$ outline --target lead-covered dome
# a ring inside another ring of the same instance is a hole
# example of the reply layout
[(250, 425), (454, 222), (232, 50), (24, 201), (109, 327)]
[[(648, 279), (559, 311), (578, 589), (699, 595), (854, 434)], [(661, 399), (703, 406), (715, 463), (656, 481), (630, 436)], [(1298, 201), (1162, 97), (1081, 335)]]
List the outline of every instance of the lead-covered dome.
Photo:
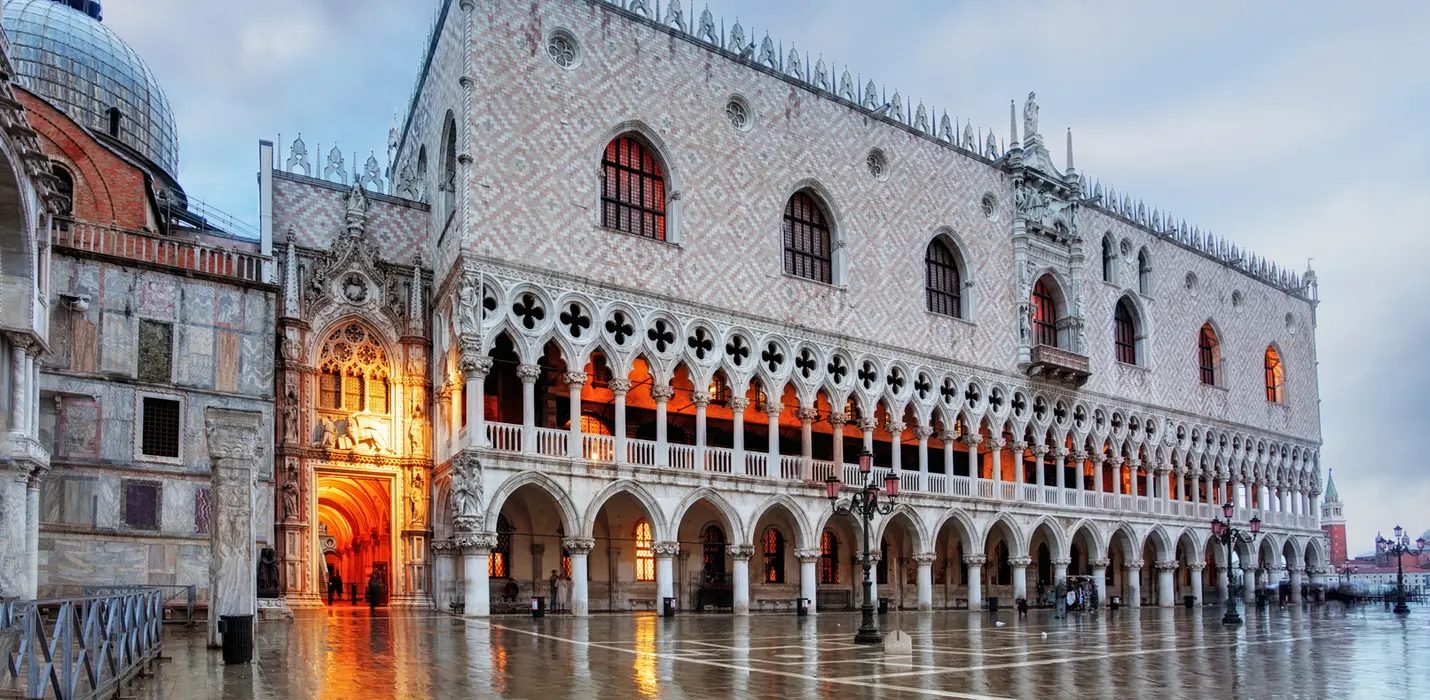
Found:
[[(118, 140), (153, 162), (172, 180), (178, 181), (178, 144), (175, 118), (161, 86), (140, 56), (93, 15), (100, 15), (98, 2), (91, 0), (4, 0), (3, 23), (11, 43), (11, 59), (22, 85), (66, 113), (70, 118), (97, 133), (110, 134), (113, 120), (112, 110), (118, 110)], [(73, 9), (72, 3), (86, 9)]]

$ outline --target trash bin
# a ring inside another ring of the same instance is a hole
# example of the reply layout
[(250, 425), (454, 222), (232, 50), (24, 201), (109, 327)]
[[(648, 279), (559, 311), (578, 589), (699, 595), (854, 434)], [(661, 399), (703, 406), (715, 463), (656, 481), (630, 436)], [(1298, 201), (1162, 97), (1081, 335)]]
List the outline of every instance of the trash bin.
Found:
[(245, 664), (251, 661), (253, 653), (253, 631), (254, 615), (234, 615), (232, 616), (220, 616), (219, 631), (222, 635), (222, 655), (224, 663), (228, 665)]
[(675, 617), (675, 598), (671, 597), (663, 597), (663, 615), (666, 617)]
[(1195, 608), (1196, 600), (1195, 596), (1189, 595), (1185, 595), (1184, 598), (1184, 606), (1189, 609)]
[(884, 615), (888, 613), (888, 598), (879, 598), (877, 605), (877, 614)]
[(989, 612), (995, 613), (998, 611), (999, 603), (999, 598), (995, 596), (996, 597), (989, 597), (987, 600), (987, 608)]
[(805, 598), (796, 598), (797, 612), (797, 616), (807, 616), (809, 612), (809, 599)]
[(533, 618), (543, 618), (545, 610), (545, 598), (538, 596), (533, 596), (531, 599), (531, 614)]
[(1118, 610), (1121, 606), (1121, 596), (1111, 596), (1109, 603), (1109, 610)]

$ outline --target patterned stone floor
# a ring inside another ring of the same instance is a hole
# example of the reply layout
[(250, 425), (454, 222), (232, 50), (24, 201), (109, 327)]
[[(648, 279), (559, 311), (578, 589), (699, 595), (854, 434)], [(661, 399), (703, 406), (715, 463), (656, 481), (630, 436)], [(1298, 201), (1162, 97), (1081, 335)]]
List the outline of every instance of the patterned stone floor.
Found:
[(884, 629), (903, 629), (913, 637), (914, 655), (897, 659), (852, 643), (858, 614), (826, 614), (803, 619), (788, 615), (655, 617), (651, 615), (596, 616), (588, 619), (507, 617), (477, 623), (430, 612), (368, 611), (351, 606), (302, 615), (292, 623), (264, 623), (259, 630), (255, 662), (248, 666), (223, 667), (218, 653), (205, 650), (201, 635), (170, 630), (165, 646), (171, 660), (135, 690), (134, 697), (152, 699), (227, 698), (246, 700), (281, 698), (379, 700), (387, 698), (782, 698), (1033, 698), (1406, 699), (1428, 697), (1423, 673), (1430, 667), (1430, 628), (1425, 607), (1399, 618), (1378, 607), (1350, 609), (1330, 605), (1252, 612), (1245, 626), (1228, 630), (1220, 622), (1220, 610), (1149, 609), (1076, 615), (1065, 621), (1035, 610), (1029, 617), (952, 612), (892, 614), (881, 619)]

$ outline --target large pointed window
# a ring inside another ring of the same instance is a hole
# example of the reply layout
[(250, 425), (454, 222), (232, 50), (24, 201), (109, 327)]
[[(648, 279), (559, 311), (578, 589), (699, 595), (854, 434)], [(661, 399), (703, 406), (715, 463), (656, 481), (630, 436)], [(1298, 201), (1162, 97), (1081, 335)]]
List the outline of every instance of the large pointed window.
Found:
[(1202, 384), (1210, 386), (1217, 386), (1220, 362), (1220, 352), (1218, 336), (1210, 324), (1203, 324), (1199, 335), (1198, 358), (1200, 380)]
[(1278, 352), (1274, 347), (1268, 346), (1265, 352), (1264, 360), (1266, 397), (1267, 401), (1280, 404), (1284, 402), (1284, 368)]
[(364, 411), (379, 414), (390, 414), (388, 367), (386, 353), (377, 337), (360, 324), (355, 322), (338, 329), (330, 336), (321, 349), (319, 363), (319, 408), (355, 413)]
[(942, 240), (936, 238), (930, 242), (926, 250), (926, 302), (928, 310), (935, 313), (962, 318), (961, 307), (961, 277), (954, 254), (948, 245)]
[(656, 154), (634, 136), (626, 135), (615, 138), (607, 145), (602, 162), (603, 171), (601, 201), (602, 211), (602, 223), (604, 227), (657, 240), (666, 240), (666, 188), (665, 171)]
[(443, 191), (444, 215), (450, 219), (455, 213), (457, 184), (456, 180), (457, 168), (457, 133), (453, 114), (449, 111), (446, 116), (443, 135), (443, 149), (442, 178), (439, 188)]
[(1137, 338), (1138, 332), (1135, 313), (1128, 298), (1122, 298), (1117, 304), (1114, 315), (1115, 325), (1115, 349), (1117, 362), (1138, 365)]
[(1035, 284), (1032, 293), (1032, 309), (1034, 332), (1034, 343), (1039, 345), (1058, 346), (1058, 336), (1056, 324), (1056, 303), (1055, 298), (1045, 279), (1040, 279)]
[(825, 530), (821, 535), (820, 558), (820, 584), (837, 584), (839, 580), (839, 542), (833, 531)]
[(726, 541), (724, 532), (718, 525), (712, 524), (705, 528), (702, 538), (702, 571), (706, 582), (713, 584), (722, 583), (726, 569)]
[(652, 545), (652, 530), (649, 521), (642, 519), (637, 523), (634, 531), (636, 555), (636, 581), (647, 582), (655, 580), (655, 569)]
[(833, 283), (833, 257), (831, 235), (828, 218), (816, 199), (805, 191), (797, 192), (788, 200), (783, 219), (784, 271), (790, 274), (826, 283)]
[(1102, 278), (1104, 282), (1115, 283), (1115, 264), (1116, 257), (1115, 246), (1110, 238), (1104, 238), (1102, 242)]
[(511, 576), (510, 566), (512, 538), (515, 529), (505, 515), (499, 515), (497, 523), (497, 531), (496, 544), (491, 551), (488, 557), (488, 572), (490, 578), (506, 578)]
[(782, 532), (773, 527), (767, 527), (762, 536), (762, 548), (764, 569), (763, 582), (779, 584), (785, 582), (785, 568), (784, 564), (785, 554), (785, 544)]
[(1151, 267), (1150, 258), (1145, 248), (1139, 251), (1138, 260), (1138, 279), (1139, 293), (1145, 296), (1151, 294)]

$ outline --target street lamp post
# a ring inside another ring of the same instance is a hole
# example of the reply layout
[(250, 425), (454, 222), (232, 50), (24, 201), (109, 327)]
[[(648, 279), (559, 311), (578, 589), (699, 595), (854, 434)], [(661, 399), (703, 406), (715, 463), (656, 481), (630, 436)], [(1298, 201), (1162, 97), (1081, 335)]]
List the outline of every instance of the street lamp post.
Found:
[(1397, 614), (1408, 614), (1410, 611), (1406, 603), (1403, 576), (1403, 568), (1402, 555), (1407, 554), (1419, 555), (1424, 549), (1426, 541), (1422, 538), (1417, 538), (1415, 547), (1411, 548), (1409, 538), (1401, 526), (1397, 525), (1394, 529), (1394, 534), (1392, 538), (1386, 539), (1377, 535), (1376, 544), (1376, 552), (1395, 557), (1397, 565), (1397, 602), (1393, 612)]
[(827, 495), (831, 502), (835, 513), (841, 515), (854, 515), (860, 518), (863, 528), (863, 549), (862, 562), (864, 595), (861, 608), (862, 620), (854, 641), (861, 644), (879, 644), (883, 639), (876, 621), (874, 603), (874, 583), (871, 575), (872, 557), (870, 545), (870, 534), (871, 522), (875, 514), (888, 515), (897, 503), (899, 487), (899, 477), (891, 471), (884, 477), (886, 498), (881, 502), (878, 484), (870, 480), (873, 458), (871, 451), (865, 450), (859, 455), (858, 462), (860, 476), (866, 483), (847, 499), (839, 500), (841, 482), (837, 474), (831, 474), (826, 480)]
[[(1247, 531), (1230, 526), (1235, 507), (1230, 501), (1223, 506), (1223, 511), (1226, 521), (1215, 517), (1211, 523), (1212, 535), (1225, 545), (1227, 550), (1226, 563), (1230, 573), (1234, 542), (1252, 543), (1260, 530), (1261, 522), (1258, 517), (1251, 517)], [(1242, 619), (1236, 608), (1236, 596), (1229, 591), (1226, 600), (1226, 609), (1222, 620), (1224, 624), (1242, 624)]]

